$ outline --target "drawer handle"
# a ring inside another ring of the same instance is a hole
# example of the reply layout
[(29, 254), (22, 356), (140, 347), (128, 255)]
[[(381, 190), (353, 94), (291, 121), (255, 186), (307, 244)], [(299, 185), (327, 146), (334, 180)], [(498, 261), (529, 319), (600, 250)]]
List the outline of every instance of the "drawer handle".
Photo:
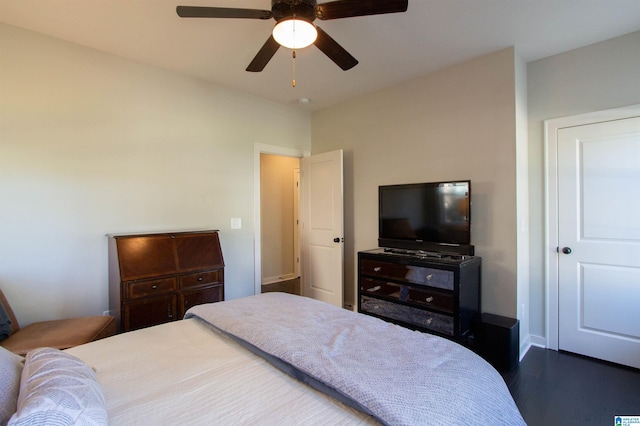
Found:
[(433, 318), (429, 318), (425, 320), (425, 324), (427, 325), (431, 325), (432, 321), (433, 323)]
[(434, 299), (433, 296), (430, 296), (425, 299), (425, 300), (427, 303), (431, 303), (433, 300)]
[(203, 277), (198, 277), (197, 281), (202, 281), (203, 279)]
[(152, 285), (152, 289), (157, 289), (157, 285)]
[(374, 272), (380, 272), (382, 268), (378, 266), (379, 267), (375, 267), (373, 268)]
[(434, 277), (433, 276), (432, 274), (428, 274), (427, 276), (426, 274), (426, 280), (430, 280)]

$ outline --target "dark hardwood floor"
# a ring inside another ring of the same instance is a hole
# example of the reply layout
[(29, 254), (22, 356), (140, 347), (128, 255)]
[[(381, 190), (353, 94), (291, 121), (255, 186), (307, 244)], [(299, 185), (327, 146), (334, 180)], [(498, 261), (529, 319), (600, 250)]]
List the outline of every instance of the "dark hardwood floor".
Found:
[(549, 425), (576, 425), (589, 426), (614, 425), (615, 415), (640, 416), (640, 370), (628, 368), (583, 357), (568, 353), (532, 347), (519, 365), (514, 371), (502, 374), (528, 426)]
[(294, 294), (299, 295), (301, 294), (300, 283), (300, 277), (294, 279), (285, 281), (278, 282), (261, 286), (261, 293), (272, 292), (282, 292)]

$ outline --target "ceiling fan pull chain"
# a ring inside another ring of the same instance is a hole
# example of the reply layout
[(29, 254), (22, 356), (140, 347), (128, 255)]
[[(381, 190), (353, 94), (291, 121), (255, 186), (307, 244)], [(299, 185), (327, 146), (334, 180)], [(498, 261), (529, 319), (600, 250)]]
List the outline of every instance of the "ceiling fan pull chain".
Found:
[(296, 71), (295, 67), (296, 51), (294, 50), (292, 50), (292, 76), (293, 74), (292, 83), (292, 87), (296, 87)]
[[(295, 63), (296, 57), (295, 42), (294, 43), (294, 48), (292, 51), (292, 87), (296, 88), (296, 74)], [(293, 21), (293, 37), (295, 41), (295, 31), (296, 15), (296, 14), (294, 6), (295, 2), (291, 4), (291, 9)]]

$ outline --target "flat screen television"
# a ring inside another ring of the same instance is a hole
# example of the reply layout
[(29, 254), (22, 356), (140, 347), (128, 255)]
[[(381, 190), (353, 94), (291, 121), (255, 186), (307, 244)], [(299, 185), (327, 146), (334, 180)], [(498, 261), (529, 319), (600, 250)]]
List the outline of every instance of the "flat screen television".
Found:
[(436, 182), (379, 186), (379, 247), (431, 252), (473, 255), (473, 247), (471, 243), (471, 181)]

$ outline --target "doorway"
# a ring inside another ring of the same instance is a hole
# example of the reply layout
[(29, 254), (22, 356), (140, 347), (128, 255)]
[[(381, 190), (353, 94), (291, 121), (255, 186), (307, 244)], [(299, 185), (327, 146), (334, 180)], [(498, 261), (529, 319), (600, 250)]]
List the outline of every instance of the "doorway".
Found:
[(640, 225), (636, 212), (640, 206), (640, 118), (640, 105), (554, 120), (546, 121), (547, 176), (547, 253), (546, 258), (547, 318), (547, 346), (617, 363), (640, 368), (640, 312), (637, 308), (640, 298)]
[(261, 243), (262, 263), (261, 293), (278, 291), (300, 295), (300, 268), (299, 235), (300, 158), (261, 153), (260, 158), (261, 202)]
[[(272, 155), (276, 157), (281, 157), (299, 161), (300, 158), (311, 155), (308, 151), (264, 144), (255, 144), (254, 147), (254, 294), (258, 294), (262, 293), (263, 275), (263, 259), (262, 204), (261, 159), (261, 155)], [(277, 274), (273, 272), (273, 268), (269, 267), (266, 274), (273, 277), (267, 282), (273, 284), (279, 281), (278, 277), (283, 274)], [(295, 237), (297, 241), (300, 238)]]

